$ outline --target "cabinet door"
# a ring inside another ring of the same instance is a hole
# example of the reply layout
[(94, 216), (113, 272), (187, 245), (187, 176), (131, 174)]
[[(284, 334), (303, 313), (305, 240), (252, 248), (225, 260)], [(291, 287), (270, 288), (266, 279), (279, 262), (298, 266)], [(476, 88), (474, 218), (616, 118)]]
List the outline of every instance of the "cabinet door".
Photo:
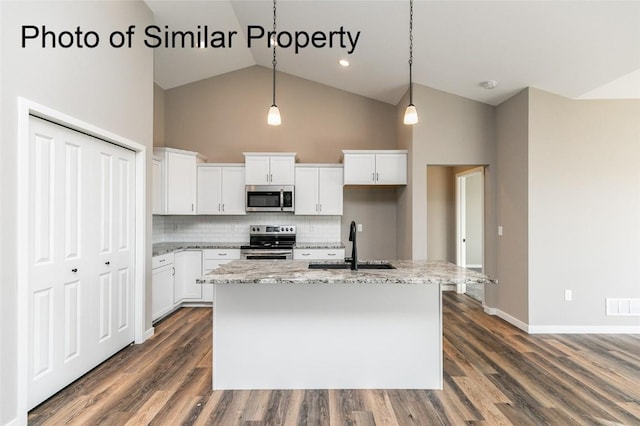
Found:
[(389, 153), (391, 154), (376, 154), (376, 176), (377, 184), (407, 184), (407, 154)]
[(152, 320), (154, 321), (163, 315), (171, 311), (174, 305), (174, 276), (175, 270), (172, 264), (152, 270)]
[(192, 155), (171, 152), (167, 154), (166, 179), (167, 214), (195, 214), (196, 192), (196, 157)]
[(274, 156), (270, 158), (270, 184), (277, 185), (293, 185), (295, 181), (295, 157), (291, 156)]
[(370, 185), (375, 183), (375, 169), (376, 159), (375, 154), (345, 154), (344, 159), (344, 184), (359, 184)]
[(245, 167), (222, 167), (222, 214), (235, 215), (242, 215), (246, 214), (245, 207)]
[(318, 168), (310, 167), (297, 167), (295, 170), (295, 178), (296, 182), (295, 189), (295, 208), (294, 210), (296, 215), (317, 215), (319, 211), (318, 198)]
[(343, 168), (332, 167), (330, 168), (318, 168), (319, 181), (318, 190), (318, 213), (322, 215), (343, 215)]
[(152, 214), (165, 214), (164, 193), (163, 187), (162, 172), (162, 162), (154, 159), (152, 165)]
[(202, 250), (186, 250), (175, 254), (175, 283), (174, 302), (178, 303), (184, 300), (202, 300), (202, 284), (198, 284), (195, 280), (202, 276)]
[(222, 167), (197, 166), (197, 210), (198, 214), (220, 214), (222, 211)]
[(247, 156), (245, 159), (245, 169), (246, 185), (266, 185), (270, 184), (270, 156)]

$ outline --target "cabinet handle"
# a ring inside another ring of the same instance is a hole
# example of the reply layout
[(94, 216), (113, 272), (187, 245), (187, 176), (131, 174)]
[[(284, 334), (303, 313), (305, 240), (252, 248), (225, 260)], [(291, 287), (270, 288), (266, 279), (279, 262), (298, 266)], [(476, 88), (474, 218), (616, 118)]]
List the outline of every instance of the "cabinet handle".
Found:
[(110, 265), (110, 261), (106, 261), (105, 264), (105, 265), (109, 266)]
[(266, 181), (269, 182), (270, 182), (270, 176), (268, 173), (266, 176)]
[(225, 206), (223, 202), (222, 207), (222, 212), (226, 211), (225, 210)]
[(172, 272), (173, 270), (172, 275), (173, 276), (175, 276), (175, 267), (172, 267)]
[(166, 259), (160, 259), (159, 262), (162, 263), (166, 261)]
[(71, 271), (71, 272), (76, 273), (78, 272), (78, 269), (77, 268), (73, 268)]
[(301, 253), (302, 256), (310, 256), (310, 253)]
[(220, 253), (217, 255), (222, 256), (227, 256), (227, 253)]
[(376, 182), (375, 181), (375, 172), (373, 172), (372, 175), (372, 181)]
[(322, 205), (320, 204), (318, 204), (319, 208), (318, 212), (319, 211), (321, 214), (322, 210)]
[(194, 205), (192, 202), (191, 210), (193, 213), (194, 209)]
[(376, 174), (376, 181), (379, 181), (379, 175), (377, 171)]
[(220, 211), (222, 211), (221, 206), (221, 205), (219, 202), (218, 209)]
[(269, 181), (270, 182), (272, 182), (273, 181), (272, 174), (268, 175), (270, 176)]
[(336, 253), (329, 253), (326, 255), (331, 256), (336, 256)]

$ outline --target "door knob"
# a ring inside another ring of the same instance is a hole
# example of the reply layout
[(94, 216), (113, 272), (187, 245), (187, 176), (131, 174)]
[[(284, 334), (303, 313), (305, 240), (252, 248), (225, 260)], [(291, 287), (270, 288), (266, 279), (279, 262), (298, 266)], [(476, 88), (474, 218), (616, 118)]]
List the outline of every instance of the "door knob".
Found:
[(105, 264), (106, 265), (108, 265), (106, 266), (110, 265), (110, 261), (106, 261)]
[(78, 271), (78, 269), (77, 268), (73, 268), (71, 271), (74, 273), (77, 273)]

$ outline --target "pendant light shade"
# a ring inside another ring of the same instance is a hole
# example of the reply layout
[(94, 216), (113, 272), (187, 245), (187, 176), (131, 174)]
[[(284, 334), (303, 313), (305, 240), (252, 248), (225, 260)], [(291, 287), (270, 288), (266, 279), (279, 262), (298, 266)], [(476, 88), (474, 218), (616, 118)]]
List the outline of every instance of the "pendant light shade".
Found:
[(414, 105), (413, 104), (409, 104), (406, 109), (405, 111), (404, 118), (404, 124), (408, 125), (412, 125), (418, 123), (418, 118), (417, 111)]
[(277, 63), (276, 56), (276, 45), (277, 47), (276, 38), (276, 0), (273, 0), (273, 34), (274, 34), (272, 42), (273, 54), (272, 64), (273, 68), (272, 83), (272, 104), (270, 108), (268, 113), (267, 122), (269, 125), (276, 126), (281, 125), (281, 118), (279, 110), (276, 104), (276, 67)]
[(409, 71), (409, 104), (405, 111), (403, 123), (407, 125), (413, 125), (419, 122), (418, 117), (417, 111), (413, 103), (413, 89), (412, 74), (413, 52), (413, 0), (410, 0), (410, 10), (409, 33), (410, 44)]
[(278, 108), (274, 103), (269, 109), (267, 120), (268, 124), (276, 126), (281, 124), (281, 118), (280, 113)]

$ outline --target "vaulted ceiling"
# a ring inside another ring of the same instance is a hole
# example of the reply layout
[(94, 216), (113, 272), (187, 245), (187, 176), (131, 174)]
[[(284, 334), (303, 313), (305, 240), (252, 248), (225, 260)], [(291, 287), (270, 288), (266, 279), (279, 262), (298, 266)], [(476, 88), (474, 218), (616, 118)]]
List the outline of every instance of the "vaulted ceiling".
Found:
[[(414, 0), (414, 82), (496, 106), (528, 85), (571, 98), (640, 98), (640, 1), (436, 1)], [(342, 40), (345, 47), (304, 47), (297, 54), (293, 46), (285, 47), (286, 37), (277, 51), (277, 69), (283, 72), (396, 105), (408, 89), (409, 21), (409, 0), (340, 1), (281, 0), (277, 4), (277, 31), (315, 33), (342, 30), (361, 34), (351, 55), (349, 39)], [(273, 5), (271, 1), (187, 1), (147, 0), (160, 30), (159, 35), (172, 31), (216, 31), (225, 32), (217, 41), (226, 47), (190, 48), (155, 48), (155, 82), (166, 89), (254, 65), (271, 67), (272, 51), (266, 46), (266, 37), (253, 40), (249, 49), (246, 30), (251, 26), (272, 27)], [(481, 83), (488, 80), (497, 80), (498, 86), (490, 91), (482, 87)], [(352, 64), (346, 69), (337, 64), (342, 57)], [(238, 33), (231, 37), (232, 46), (228, 44), (230, 30)]]

